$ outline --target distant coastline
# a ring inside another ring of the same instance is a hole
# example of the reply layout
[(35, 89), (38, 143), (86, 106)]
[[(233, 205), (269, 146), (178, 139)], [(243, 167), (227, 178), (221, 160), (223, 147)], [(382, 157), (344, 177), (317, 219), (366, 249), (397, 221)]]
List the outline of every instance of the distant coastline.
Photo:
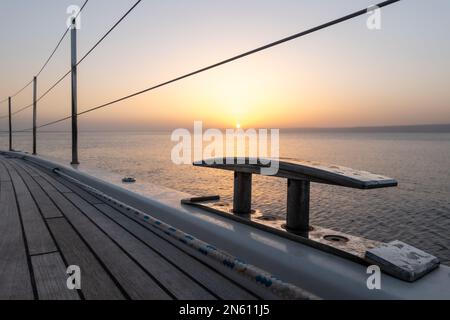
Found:
[(290, 128), (282, 129), (282, 131), (286, 133), (290, 132), (295, 133), (301, 132), (310, 133), (331, 132), (354, 133), (450, 133), (450, 124), (435, 124), (433, 125), (413, 125), (391, 126), (382, 126), (360, 127), (349, 127), (327, 128)]

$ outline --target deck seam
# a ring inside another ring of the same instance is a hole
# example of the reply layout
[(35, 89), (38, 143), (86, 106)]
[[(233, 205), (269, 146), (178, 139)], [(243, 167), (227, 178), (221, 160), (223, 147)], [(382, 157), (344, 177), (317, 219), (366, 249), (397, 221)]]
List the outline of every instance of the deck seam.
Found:
[(49, 220), (64, 219), (66, 218), (63, 216), (59, 217), (52, 217), (46, 218), (44, 219), (48, 221)]
[[(60, 211), (66, 221), (71, 227), (78, 236), (90, 251), (93, 255), (100, 265), (105, 271), (119, 290), (126, 300), (130, 300), (132, 299), (120, 283), (107, 267), (106, 265), (93, 249), (90, 245), (79, 232), (72, 223), (65, 215), (63, 211), (43, 187), (39, 183), (34, 177), (30, 175), (31, 178), (38, 184), (41, 189), (50, 199), (53, 203)], [(45, 180), (53, 186), (42, 174), (38, 176)], [(60, 193), (62, 192), (56, 191)]]
[(14, 196), (19, 217), (22, 234), (22, 236), (24, 243), (26, 254), (27, 263), (29, 271), (31, 284), (34, 298), (34, 300), (39, 300), (39, 298), (36, 281), (33, 268), (29, 249), (24, 227), (21, 211), (17, 196), (16, 189), (16, 188), (13, 182), (11, 174), (8, 168), (4, 163), (4, 160), (0, 160), (0, 164), (4, 167), (9, 176), (11, 180), (11, 184), (14, 192)]
[(35, 257), (47, 255), (49, 254), (60, 253), (58, 250), (54, 250), (56, 251), (52, 251), (43, 253), (31, 254), (30, 257)]

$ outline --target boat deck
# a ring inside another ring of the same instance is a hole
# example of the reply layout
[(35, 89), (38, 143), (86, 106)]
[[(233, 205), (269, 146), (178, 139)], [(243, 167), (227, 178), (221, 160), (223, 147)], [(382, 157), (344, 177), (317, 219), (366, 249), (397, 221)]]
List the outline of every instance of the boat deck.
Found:
[[(189, 300), (212, 299), (258, 299), (257, 295), (209, 266), (197, 258), (183, 251), (144, 224), (52, 172), (20, 159), (0, 155), (0, 299), (62, 299), (67, 300), (126, 299), (185, 299)], [(66, 268), (75, 264), (81, 268), (81, 290), (68, 290)]]

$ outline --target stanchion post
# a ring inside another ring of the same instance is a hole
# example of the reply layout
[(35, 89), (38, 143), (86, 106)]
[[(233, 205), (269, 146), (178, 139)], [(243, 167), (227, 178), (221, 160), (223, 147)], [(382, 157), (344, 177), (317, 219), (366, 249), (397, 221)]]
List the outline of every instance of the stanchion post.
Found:
[(37, 138), (37, 132), (36, 128), (37, 118), (37, 77), (34, 77), (33, 80), (33, 155), (36, 155), (37, 153), (37, 148), (36, 144)]
[(75, 17), (72, 21), (71, 32), (71, 87), (72, 97), (71, 101), (72, 115), (71, 120), (72, 118), (72, 160), (71, 164), (75, 165), (79, 165), (78, 156), (78, 137), (77, 114), (77, 30), (76, 21)]
[(9, 120), (9, 151), (13, 151), (12, 144), (12, 122), (11, 105), (11, 97), (8, 98), (8, 102)]

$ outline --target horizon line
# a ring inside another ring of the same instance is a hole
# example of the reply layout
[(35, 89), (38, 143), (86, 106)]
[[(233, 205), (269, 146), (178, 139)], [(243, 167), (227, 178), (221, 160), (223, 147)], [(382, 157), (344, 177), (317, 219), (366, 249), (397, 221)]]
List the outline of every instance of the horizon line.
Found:
[[(366, 126), (356, 126), (334, 127), (292, 127), (268, 128), (269, 129), (276, 129), (293, 132), (294, 131), (314, 131), (318, 132), (323, 131), (328, 131), (330, 132), (335, 131), (372, 132), (428, 132), (450, 132), (450, 123), (444, 123), (442, 124), (423, 124), (401, 125), (388, 125)], [(79, 129), (80, 132), (167, 132), (176, 129), (175, 127), (171, 128), (128, 129)], [(47, 130), (45, 131), (38, 131), (42, 133), (70, 133), (72, 130)], [(265, 129), (261, 127), (259, 128), (242, 128), (243, 130), (250, 129)], [(7, 134), (9, 131), (0, 131), (0, 134)], [(13, 132), (14, 133), (32, 133), (32, 131), (26, 132)], [(213, 127), (205, 127), (202, 129), (206, 130)], [(235, 128), (218, 128), (221, 129), (237, 129)]]

